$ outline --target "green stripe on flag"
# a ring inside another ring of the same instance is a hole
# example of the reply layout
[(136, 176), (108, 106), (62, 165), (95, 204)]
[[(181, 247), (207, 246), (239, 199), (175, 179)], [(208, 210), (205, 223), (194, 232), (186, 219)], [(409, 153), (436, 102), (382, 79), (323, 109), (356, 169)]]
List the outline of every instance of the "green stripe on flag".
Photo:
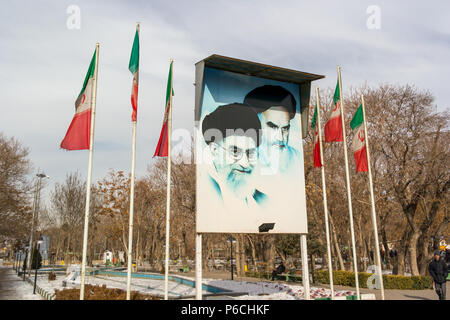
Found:
[(171, 62), (170, 66), (168, 79), (166, 93), (166, 108), (167, 108), (170, 98), (170, 93), (172, 88), (172, 94), (173, 96), (172, 79), (172, 66), (173, 62)]
[(339, 81), (338, 80), (335, 90), (333, 100), (334, 101), (334, 105), (338, 104), (337, 103), (340, 99)]
[(315, 129), (317, 118), (317, 103), (315, 106), (315, 109), (311, 125), (312, 129)]
[(139, 68), (139, 35), (137, 29), (134, 38), (132, 50), (130, 58), (129, 66), (129, 70), (134, 74)]
[(88, 71), (85, 78), (82, 89), (78, 97), (80, 97), (84, 92), (86, 88), (88, 82), (90, 78), (93, 78), (95, 69), (96, 50), (94, 50), (94, 54), (91, 60)]
[(363, 122), (363, 113), (362, 106), (361, 104), (355, 114), (350, 123), (350, 125), (352, 129), (353, 130), (360, 126)]

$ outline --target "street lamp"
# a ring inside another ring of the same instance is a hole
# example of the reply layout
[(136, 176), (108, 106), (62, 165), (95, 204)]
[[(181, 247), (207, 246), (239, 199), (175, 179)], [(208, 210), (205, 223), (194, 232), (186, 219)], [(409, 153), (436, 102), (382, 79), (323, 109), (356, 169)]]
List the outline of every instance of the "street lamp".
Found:
[(14, 257), (14, 259), (13, 270), (16, 271), (16, 266), (18, 258), (18, 251), (16, 251)]
[(25, 255), (23, 265), (23, 281), (25, 281), (25, 277), (27, 265), (27, 259), (29, 252), (29, 247), (25, 247)]
[[(36, 181), (35, 194), (33, 207), (32, 226), (29, 246), (31, 249), (33, 242), (33, 237), (35, 225), (35, 220), (37, 219), (38, 213), (40, 195), (41, 183), (41, 179), (44, 178), (50, 178), (49, 176), (43, 173), (39, 173), (35, 175), (37, 177)], [(30, 276), (31, 270), (32, 251), (31, 253), (30, 251), (27, 262), (28, 262), (29, 274)]]
[(22, 257), (22, 250), (19, 250), (18, 254), (18, 258), (16, 270), (17, 270), (17, 274), (19, 277), (20, 268), (20, 264)]
[(233, 280), (233, 253), (232, 255), (233, 249), (233, 243), (236, 243), (236, 239), (235, 239), (231, 236), (227, 238), (226, 242), (229, 243), (230, 243), (230, 257), (231, 273), (231, 280)]
[[(37, 276), (39, 265), (38, 260), (38, 256), (36, 258), (35, 273), (34, 284), (33, 293), (34, 295), (36, 290)], [(40, 246), (43, 242), (42, 238), (40, 236), (40, 238), (37, 242), (37, 253), (39, 256)]]

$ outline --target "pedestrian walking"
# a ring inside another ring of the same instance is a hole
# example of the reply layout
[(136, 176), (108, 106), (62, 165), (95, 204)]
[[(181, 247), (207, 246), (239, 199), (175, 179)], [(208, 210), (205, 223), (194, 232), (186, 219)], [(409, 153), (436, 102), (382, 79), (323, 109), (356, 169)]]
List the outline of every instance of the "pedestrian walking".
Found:
[(446, 300), (446, 280), (448, 273), (447, 267), (445, 261), (441, 257), (439, 250), (435, 250), (433, 259), (429, 265), (429, 272), (432, 277), (434, 281), (434, 287), (437, 294), (438, 294), (439, 300)]
[(271, 280), (274, 281), (276, 276), (279, 274), (283, 274), (281, 273), (285, 272), (285, 267), (283, 263), (284, 262), (280, 262), (280, 264), (277, 268), (272, 271), (272, 276)]

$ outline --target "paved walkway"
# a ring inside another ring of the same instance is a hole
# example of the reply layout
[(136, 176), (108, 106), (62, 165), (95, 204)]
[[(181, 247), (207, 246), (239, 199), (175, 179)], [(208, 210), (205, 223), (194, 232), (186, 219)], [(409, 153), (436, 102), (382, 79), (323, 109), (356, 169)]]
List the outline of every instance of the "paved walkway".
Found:
[[(385, 294), (385, 300), (439, 300), (437, 294), (433, 289), (419, 290), (391, 290), (384, 290)], [(217, 279), (231, 279), (231, 275), (230, 272), (208, 272), (202, 271), (202, 278)], [(360, 293), (372, 293), (376, 295), (377, 300), (381, 300), (381, 294), (380, 290), (375, 290), (360, 288)], [(247, 281), (251, 282), (258, 281), (269, 281), (260, 279), (247, 277), (237, 277), (235, 274), (234, 279), (236, 281)], [(355, 291), (355, 287), (351, 287), (337, 286), (335, 284), (334, 289), (337, 290), (348, 290)], [(450, 282), (447, 280), (447, 287), (446, 294), (447, 300), (450, 300)], [(318, 287), (329, 288), (329, 285), (317, 284), (310, 284), (310, 286)], [(195, 277), (195, 272), (184, 273), (183, 274), (191, 277)], [(281, 281), (276, 281), (281, 283), (285, 283), (287, 282)], [(297, 284), (301, 285), (301, 281)], [(293, 281), (288, 283), (293, 284)]]
[(44, 300), (39, 293), (33, 294), (33, 286), (26, 281), (23, 281), (23, 277), (19, 277), (15, 271), (14, 271), (10, 265), (6, 267), (0, 267), (0, 300)]

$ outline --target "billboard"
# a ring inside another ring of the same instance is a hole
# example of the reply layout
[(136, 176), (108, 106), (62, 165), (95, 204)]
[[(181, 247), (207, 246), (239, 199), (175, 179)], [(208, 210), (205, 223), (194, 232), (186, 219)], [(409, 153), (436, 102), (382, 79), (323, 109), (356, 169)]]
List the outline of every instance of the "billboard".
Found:
[(195, 132), (196, 154), (196, 184), (197, 207), (196, 228), (198, 233), (218, 232), (223, 233), (261, 233), (261, 226), (268, 225), (271, 233), (307, 233), (307, 222), (302, 141), (301, 100), (301, 85), (294, 83), (275, 80), (205, 66), (197, 70), (196, 85), (196, 121)]

